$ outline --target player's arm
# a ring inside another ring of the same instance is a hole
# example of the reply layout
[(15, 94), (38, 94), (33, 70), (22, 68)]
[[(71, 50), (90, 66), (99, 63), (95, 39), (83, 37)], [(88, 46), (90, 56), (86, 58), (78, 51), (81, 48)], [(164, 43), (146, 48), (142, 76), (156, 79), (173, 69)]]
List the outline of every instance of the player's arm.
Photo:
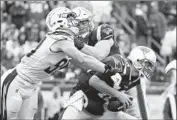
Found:
[(102, 40), (97, 43), (94, 47), (87, 45), (84, 46), (81, 50), (81, 52), (85, 53), (89, 55), (93, 56), (99, 60), (101, 60), (107, 56), (108, 56), (109, 53), (112, 46), (114, 42), (112, 38), (108, 39), (110, 40)]
[(98, 41), (95, 46), (91, 46), (84, 44), (83, 40), (75, 39), (75, 46), (84, 53), (88, 54), (89, 55), (93, 56), (99, 60), (101, 60), (107, 56), (108, 56), (109, 53), (112, 46), (113, 46), (114, 42), (113, 38), (114, 34), (114, 30), (108, 25), (106, 24), (102, 24), (104, 25), (100, 25), (96, 30), (92, 31), (94, 33), (90, 35), (89, 39), (93, 39), (94, 41)]
[(130, 106), (131, 104), (130, 96), (127, 95), (121, 92), (120, 92), (113, 88), (108, 85), (105, 81), (101, 80), (98, 76), (94, 75), (89, 79), (89, 85), (91, 86), (102, 93), (104, 93), (113, 97), (119, 98), (117, 99), (122, 103), (127, 106)]
[(107, 67), (104, 65), (106, 64), (104, 64), (95, 58), (86, 54), (85, 54), (80, 51), (74, 46), (74, 42), (73, 42), (69, 40), (62, 40), (64, 41), (59, 41), (56, 43), (59, 48), (60, 49), (69, 56), (77, 61), (79, 64), (84, 66), (95, 71), (97, 71), (103, 73), (106, 71)]
[(117, 93), (118, 95), (119, 93), (120, 92), (115, 89), (109, 86), (105, 81), (101, 80), (95, 75), (93, 75), (89, 80), (89, 85), (93, 87), (97, 90), (105, 94), (109, 95), (113, 97), (117, 97)]

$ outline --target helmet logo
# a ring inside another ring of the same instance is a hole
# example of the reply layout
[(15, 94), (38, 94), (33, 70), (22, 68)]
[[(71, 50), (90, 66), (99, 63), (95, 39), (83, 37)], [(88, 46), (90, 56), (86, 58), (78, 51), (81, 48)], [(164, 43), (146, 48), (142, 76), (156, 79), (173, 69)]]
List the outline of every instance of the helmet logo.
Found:
[(149, 53), (151, 51), (145, 48), (141, 48), (141, 49), (143, 53), (145, 58), (146, 58), (147, 53)]
[(141, 48), (141, 50), (142, 50), (144, 54), (146, 54), (150, 52), (151, 51), (145, 48)]
[(60, 18), (66, 18), (71, 14), (65, 13), (61, 13), (63, 14), (58, 14), (56, 15)]

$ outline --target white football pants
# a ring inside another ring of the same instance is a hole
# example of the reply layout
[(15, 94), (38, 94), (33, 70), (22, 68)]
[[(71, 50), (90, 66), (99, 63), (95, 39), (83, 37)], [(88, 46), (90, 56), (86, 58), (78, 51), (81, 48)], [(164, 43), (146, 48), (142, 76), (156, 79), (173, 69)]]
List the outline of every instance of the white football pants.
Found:
[(1, 78), (2, 95), (1, 98), (1, 110), (2, 116), (1, 120), (18, 119), (18, 120), (23, 119), (33, 119), (35, 113), (37, 108), (37, 92), (34, 86), (35, 85), (33, 85), (19, 77), (19, 76), (16, 71), (16, 69), (11, 69), (4, 73), (2, 77)]

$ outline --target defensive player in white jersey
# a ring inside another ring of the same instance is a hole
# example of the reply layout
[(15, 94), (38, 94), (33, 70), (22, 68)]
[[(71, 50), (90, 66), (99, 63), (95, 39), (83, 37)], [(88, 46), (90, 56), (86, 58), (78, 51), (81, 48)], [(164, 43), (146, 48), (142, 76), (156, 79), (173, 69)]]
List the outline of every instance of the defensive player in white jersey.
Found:
[[(2, 77), (2, 95), (1, 100), (2, 98), (1, 104), (2, 120), (13, 119), (32, 119), (34, 115), (37, 105), (37, 100), (36, 87), (39, 81), (46, 79), (54, 72), (63, 68), (67, 67), (71, 58), (74, 59), (82, 65), (90, 69), (103, 73), (108, 74), (113, 74), (114, 70), (91, 56), (85, 54), (79, 51), (74, 45), (74, 41), (75, 35), (79, 34), (79, 29), (77, 28), (78, 22), (74, 20), (75, 14), (69, 9), (64, 7), (60, 7), (51, 11), (48, 15), (46, 19), (46, 23), (48, 27), (51, 32), (47, 33), (43, 40), (39, 44), (37, 47), (28, 54), (22, 58), (21, 62), (14, 68), (6, 72)], [(88, 46), (82, 46), (83, 48)]]
[(169, 72), (171, 75), (168, 79), (170, 78), (171, 79), (170, 83), (172, 83), (168, 86), (163, 94), (165, 94), (166, 99), (164, 105), (163, 116), (164, 114), (164, 119), (169, 119), (176, 120), (176, 102), (177, 104), (176, 100), (177, 102), (176, 98), (177, 100), (176, 93), (176, 89), (177, 85), (176, 80), (176, 63), (177, 61), (175, 60), (174, 60), (169, 63), (168, 64), (165, 69), (165, 71), (168, 75)]
[(176, 60), (174, 60), (169, 63), (167, 65), (165, 69), (165, 73), (166, 73), (170, 74), (168, 73), (170, 70), (171, 77), (167, 79), (171, 80), (170, 81), (170, 85), (166, 88), (162, 94), (162, 96), (167, 97), (165, 96), (169, 96), (167, 95), (172, 92), (173, 94), (174, 89), (175, 84), (176, 86), (176, 70), (175, 72), (176, 68)]

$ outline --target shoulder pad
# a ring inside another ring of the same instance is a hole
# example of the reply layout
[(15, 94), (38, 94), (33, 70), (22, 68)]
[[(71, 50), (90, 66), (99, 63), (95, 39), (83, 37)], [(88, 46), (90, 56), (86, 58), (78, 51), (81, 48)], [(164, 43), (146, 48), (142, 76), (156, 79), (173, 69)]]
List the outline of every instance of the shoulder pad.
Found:
[(112, 27), (107, 24), (104, 24), (99, 26), (97, 31), (97, 35), (100, 34), (98, 37), (101, 37), (98, 39), (103, 40), (107, 40), (111, 38), (113, 38), (114, 34), (114, 30), (111, 28)]
[(116, 68), (119, 70), (117, 71), (122, 73), (124, 70), (125, 65), (126, 67), (126, 62), (124, 57), (118, 54), (116, 54), (111, 56), (115, 59), (116, 63)]
[(47, 35), (56, 40), (74, 40), (74, 35), (71, 34), (65, 31), (58, 30), (56, 31), (47, 33)]
[(88, 37), (89, 41), (88, 39), (88, 45), (94, 46), (98, 41), (103, 40), (109, 40), (109, 39), (114, 37), (114, 31), (110, 26), (106, 24), (103, 24), (94, 29)]
[(121, 73), (123, 72), (125, 64), (125, 60), (124, 59), (121, 55), (117, 54), (113, 55), (112, 55), (104, 59), (103, 60), (104, 63), (107, 64), (108, 64), (116, 69), (117, 69), (118, 72)]

